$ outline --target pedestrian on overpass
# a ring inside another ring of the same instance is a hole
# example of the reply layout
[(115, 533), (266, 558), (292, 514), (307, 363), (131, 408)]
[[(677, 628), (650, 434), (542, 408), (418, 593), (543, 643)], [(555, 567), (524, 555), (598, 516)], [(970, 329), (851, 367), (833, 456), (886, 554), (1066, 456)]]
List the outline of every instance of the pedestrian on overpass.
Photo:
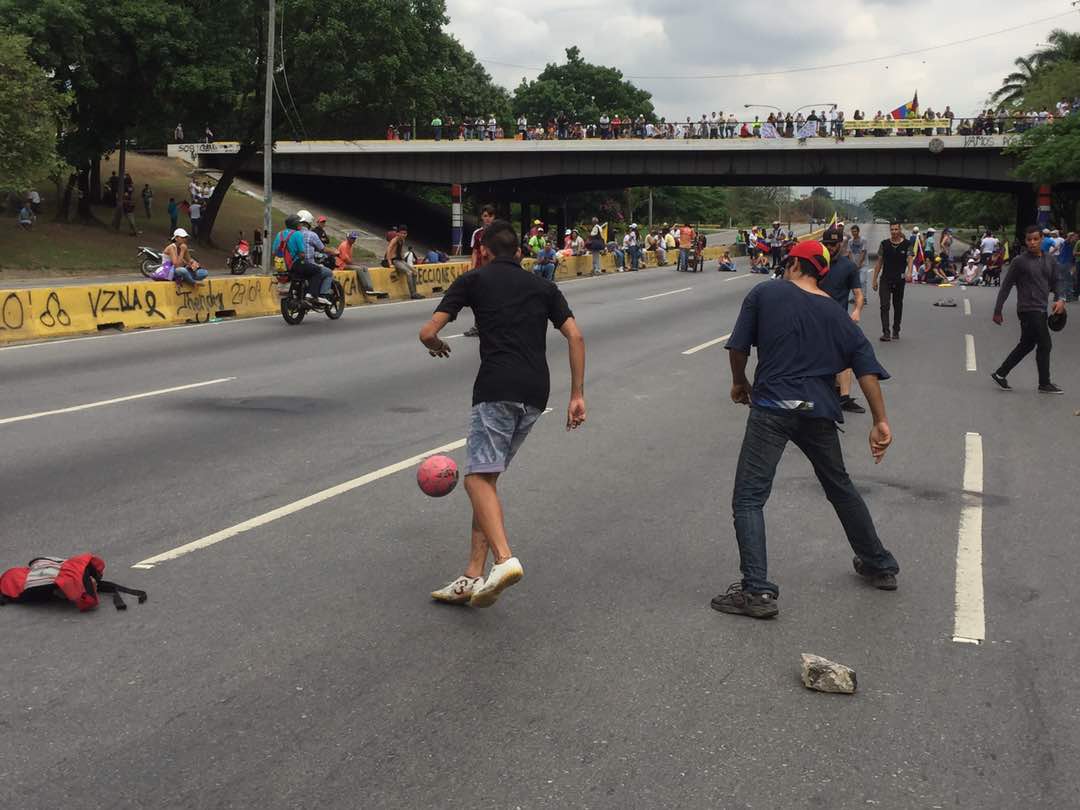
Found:
[[(831, 271), (824, 246), (817, 241), (804, 241), (790, 251), (782, 282), (756, 285), (745, 298), (727, 346), (732, 374), (731, 399), (751, 407), (736, 470), (733, 498), (734, 525), (739, 548), (741, 579), (711, 601), (717, 611), (767, 619), (778, 615), (778, 586), (768, 579), (764, 506), (771, 492), (776, 469), (788, 442), (794, 443), (810, 461), (818, 479), (835, 510), (855, 555), (854, 570), (881, 590), (895, 590), (899, 565), (878, 537), (870, 512), (846, 471), (837, 426), (844, 418), (834, 384), (836, 373), (852, 367), (870, 406), (873, 422), (869, 437), (870, 452), (879, 464), (892, 440), (879, 380), (888, 378), (862, 331), (818, 284)], [(757, 364), (752, 387), (745, 374), (751, 346), (757, 346)]]
[(1042, 252), (1040, 231), (1037, 225), (1030, 225), (1025, 232), (1025, 252), (1018, 254), (1012, 261), (998, 294), (993, 315), (994, 323), (1000, 325), (1004, 322), (1002, 309), (1014, 285), (1017, 291), (1017, 315), (1021, 329), (1020, 341), (991, 377), (1003, 390), (1012, 390), (1006, 378), (1013, 368), (1035, 348), (1039, 381), (1038, 392), (1050, 394), (1063, 394), (1064, 390), (1052, 383), (1050, 373), (1050, 354), (1052, 346), (1047, 317), (1047, 302), (1050, 295), (1054, 296), (1053, 315), (1059, 317), (1066, 311), (1064, 282), (1057, 262)]
[[(481, 267), (461, 275), (451, 285), (418, 337), (433, 357), (449, 357), (451, 347), (437, 335), (465, 306), (472, 309), (480, 328), (480, 367), (474, 384), (464, 484), (473, 508), (470, 558), (462, 575), (430, 595), (439, 602), (490, 607), (504, 589), (521, 579), (524, 570), (508, 544), (497, 483), (548, 404), (550, 377), (546, 356), (548, 321), (568, 340), (571, 377), (566, 429), (578, 429), (586, 420), (584, 392), (585, 343), (560, 287), (521, 268), (518, 236), (509, 222), (497, 220), (484, 230), (482, 246), (486, 261)], [(484, 569), (489, 550), (494, 562), (485, 580)]]
[[(904, 236), (899, 222), (890, 222), (890, 239), (883, 240), (879, 246), (878, 257), (873, 273), (872, 284), (873, 291), (878, 291), (880, 278), (880, 305), (882, 329), (881, 341), (899, 340), (901, 325), (905, 284), (911, 281), (913, 255), (911, 242)], [(890, 305), (892, 309), (892, 322), (890, 331)]]

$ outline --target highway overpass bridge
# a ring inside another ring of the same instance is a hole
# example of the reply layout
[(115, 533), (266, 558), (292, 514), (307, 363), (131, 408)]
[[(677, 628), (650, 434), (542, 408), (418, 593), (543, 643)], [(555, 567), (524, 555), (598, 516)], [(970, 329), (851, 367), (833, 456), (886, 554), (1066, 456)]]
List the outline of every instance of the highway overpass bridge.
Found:
[[(1014, 176), (1015, 160), (1002, 150), (1016, 135), (918, 136), (852, 137), (839, 142), (828, 136), (805, 139), (679, 139), (435, 141), (280, 141), (275, 145), (274, 174), (279, 175), (407, 182), (468, 187), (475, 194), (508, 207), (510, 201), (540, 205), (540, 213), (555, 209), (557, 215), (544, 221), (558, 221), (559, 197), (570, 192), (636, 186), (683, 185), (738, 186), (922, 186), (1006, 192), (1016, 195), (1020, 222), (1035, 218), (1036, 188)], [(206, 169), (220, 168), (239, 147), (234, 143), (172, 145), (169, 154), (184, 156)], [(258, 175), (261, 171), (261, 157), (253, 154), (243, 171)]]

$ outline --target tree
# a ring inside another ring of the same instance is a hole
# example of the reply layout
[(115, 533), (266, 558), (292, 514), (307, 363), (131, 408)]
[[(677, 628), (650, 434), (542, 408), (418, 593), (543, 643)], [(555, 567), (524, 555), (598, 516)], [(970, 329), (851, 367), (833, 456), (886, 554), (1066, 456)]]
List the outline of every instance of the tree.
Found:
[(1080, 114), (1074, 114), (1055, 121), (1051, 125), (1035, 127), (1025, 132), (1022, 137), (1007, 147), (1006, 151), (1017, 156), (1019, 160), (1015, 173), (1019, 177), (1039, 184), (1053, 184), (1065, 182), (1075, 183), (1080, 176)]
[(50, 83), (45, 73), (28, 57), (28, 38), (0, 32), (0, 191), (24, 192), (41, 179), (56, 172), (61, 165), (56, 152), (58, 122), (66, 100)]
[(531, 82), (524, 80), (514, 91), (512, 105), (514, 115), (524, 114), (532, 121), (546, 121), (563, 112), (571, 121), (595, 122), (602, 114), (636, 117), (642, 114), (648, 121), (656, 120), (650, 92), (638, 88), (624, 78), (618, 69), (587, 63), (582, 57), (578, 47), (566, 48), (566, 63), (562, 65), (550, 64)]
[(1027, 110), (1054, 110), (1054, 105), (1063, 98), (1073, 99), (1080, 96), (1080, 62), (1062, 61), (1043, 68), (1025, 88), (1022, 104)]
[(922, 207), (923, 190), (904, 187), (890, 187), (878, 191), (866, 201), (866, 205), (873, 213), (875, 217), (891, 221), (908, 222), (917, 221), (924, 218), (924, 211)]
[(0, 18), (18, 32), (30, 37), (29, 55), (49, 76), (56, 91), (68, 94), (67, 119), (59, 140), (59, 153), (77, 172), (82, 191), (79, 215), (90, 219), (90, 174), (101, 157), (113, 151), (133, 123), (159, 114), (163, 103), (161, 78), (184, 61), (193, 63), (201, 55), (198, 48), (178, 46), (175, 32), (191, 30), (193, 12), (199, 3), (174, 3), (169, 0), (51, 0), (45, 3), (34, 0), (0, 0)]
[(832, 194), (827, 188), (821, 187), (816, 187), (811, 191), (811, 196), (816, 197), (820, 197), (832, 200)]
[(1004, 77), (1001, 87), (990, 96), (991, 101), (998, 104), (1015, 105), (1019, 104), (1023, 99), (1028, 86), (1036, 77), (1038, 69), (1036, 60), (1032, 57), (1019, 57), (1013, 62), (1018, 69)]

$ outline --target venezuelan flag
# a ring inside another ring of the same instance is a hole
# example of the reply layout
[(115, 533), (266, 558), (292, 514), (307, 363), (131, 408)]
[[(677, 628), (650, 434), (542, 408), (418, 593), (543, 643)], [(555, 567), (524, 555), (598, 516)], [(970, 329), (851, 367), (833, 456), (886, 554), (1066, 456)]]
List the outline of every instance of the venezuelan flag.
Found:
[(915, 117), (918, 113), (919, 106), (917, 92), (916, 90), (912, 101), (906, 103), (891, 111), (890, 116), (894, 119), (905, 119), (911, 117)]

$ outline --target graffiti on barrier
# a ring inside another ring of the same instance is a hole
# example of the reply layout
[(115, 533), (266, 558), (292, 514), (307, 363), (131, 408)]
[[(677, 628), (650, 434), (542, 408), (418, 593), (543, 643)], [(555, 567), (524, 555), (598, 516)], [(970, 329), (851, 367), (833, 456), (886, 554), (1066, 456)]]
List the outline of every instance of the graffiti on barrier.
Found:
[(145, 295), (141, 295), (138, 287), (125, 286), (116, 288), (102, 287), (87, 291), (89, 303), (93, 317), (97, 319), (100, 314), (113, 312), (124, 313), (141, 311), (148, 317), (156, 317), (165, 321), (166, 315), (158, 309), (156, 294), (150, 290), (145, 291)]
[(417, 284), (425, 284), (447, 286), (469, 269), (466, 263), (459, 263), (454, 265), (420, 265), (416, 267)]
[(45, 308), (38, 317), (38, 322), (43, 326), (50, 329), (57, 326), (68, 327), (71, 325), (71, 318), (69, 314), (63, 307), (59, 299), (58, 293), (54, 290), (49, 292), (47, 299)]
[(233, 307), (245, 304), (253, 304), (260, 299), (262, 281), (256, 280), (251, 282), (232, 282), (230, 288), (230, 300)]
[(216, 313), (225, 309), (224, 296), (221, 292), (213, 292), (212, 282), (208, 282), (205, 292), (198, 289), (176, 289), (179, 302), (177, 317), (184, 317), (188, 323), (197, 323), (208, 322)]
[[(14, 331), (22, 329), (25, 322), (25, 316), (24, 305), (16, 292), (11, 292), (6, 295), (0, 308), (0, 330), (9, 331)], [(27, 296), (28, 303), (32, 303), (31, 295), (28, 291)]]
[(1002, 136), (988, 135), (968, 135), (963, 137), (962, 148), (968, 148), (1007, 147), (1018, 139), (1016, 135), (1007, 134)]

